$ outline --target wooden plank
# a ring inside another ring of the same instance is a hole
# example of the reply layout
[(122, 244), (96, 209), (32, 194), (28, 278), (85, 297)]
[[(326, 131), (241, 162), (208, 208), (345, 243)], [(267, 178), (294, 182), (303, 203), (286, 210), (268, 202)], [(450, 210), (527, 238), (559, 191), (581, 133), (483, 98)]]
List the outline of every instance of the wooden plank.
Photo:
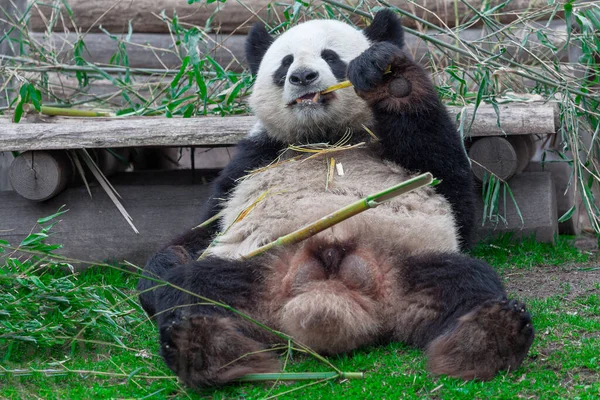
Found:
[[(127, 1), (115, 0), (103, 1), (69, 0), (69, 5), (73, 12), (78, 30), (85, 32), (89, 30), (99, 32), (99, 25), (113, 33), (127, 32), (129, 20), (135, 32), (154, 33), (168, 33), (168, 25), (159, 17), (163, 10), (169, 19), (176, 13), (180, 24), (191, 24), (204, 27), (209, 18), (213, 18), (212, 24), (213, 30), (225, 33), (245, 33), (254, 22), (261, 20), (277, 25), (283, 18), (283, 11), (294, 2), (274, 2), (270, 0), (216, 1), (209, 4), (198, 2), (192, 4), (179, 0), (165, 0), (158, 2), (150, 0), (133, 0)], [(453, 0), (429, 0), (417, 2), (419, 6), (403, 0), (390, 0), (389, 3), (402, 9), (413, 13), (434, 24), (442, 24), (452, 27), (459, 25), (475, 15), (464, 3)], [(519, 18), (520, 14), (526, 10), (530, 12), (548, 7), (546, 1), (515, 0), (508, 2), (501, 0), (491, 0), (487, 3), (490, 8), (504, 4), (495, 17), (501, 23), (511, 22)], [(53, 12), (56, 12), (56, 4), (53, 0), (37, 1), (30, 20), (33, 31), (46, 31)], [(54, 31), (63, 31), (66, 23), (66, 28), (73, 30), (71, 20), (63, 10), (64, 18), (58, 18), (54, 27)], [(477, 10), (481, 9), (481, 0), (470, 0), (467, 2)], [(404, 24), (413, 28), (418, 25), (412, 19), (404, 18)], [(320, 7), (323, 3), (317, 0), (311, 3), (313, 9)], [(460, 16), (457, 21), (455, 14)], [(373, 6), (378, 5), (372, 1)]]
[[(216, 117), (185, 119), (169, 119), (162, 117), (146, 117), (148, 118), (114, 119), (87, 119), (65, 118), (48, 119), (53, 123), (12, 124), (4, 126), (0, 134), (0, 149), (4, 151), (13, 150), (25, 150), (123, 147), (150, 146), (207, 146), (212, 147), (236, 143), (247, 134), (254, 123), (254, 117), (234, 117), (226, 118)], [(7, 123), (6, 119), (0, 118), (0, 124)]]
[(188, 172), (187, 184), (177, 170), (166, 185), (164, 181), (155, 183), (154, 172), (145, 174), (131, 173), (134, 177), (124, 179), (120, 177), (110, 178), (113, 184), (122, 197), (122, 201), (140, 232), (137, 236), (129, 227), (106, 194), (97, 186), (92, 187), (92, 200), (84, 187), (71, 188), (54, 198), (42, 203), (30, 202), (14, 192), (0, 192), (0, 202), (3, 208), (0, 238), (16, 245), (30, 233), (38, 218), (53, 214), (63, 203), (69, 211), (60, 218), (61, 222), (52, 229), (54, 233), (48, 243), (64, 244), (64, 248), (58, 251), (59, 254), (84, 261), (127, 260), (142, 267), (150, 256), (175, 237), (199, 223), (199, 211), (209, 194), (209, 185), (193, 184)]
[[(179, 68), (182, 58), (187, 53), (181, 48), (179, 57), (173, 42), (174, 38), (168, 34), (156, 34), (134, 33), (126, 44), (130, 68)], [(199, 50), (204, 54), (208, 54), (223, 66), (235, 71), (242, 71), (245, 66), (245, 53), (244, 46), (247, 35), (220, 35), (210, 34), (200, 45)], [(549, 53), (548, 48), (540, 43), (538, 39), (530, 34), (530, 29), (517, 26), (513, 31), (516, 42), (521, 43), (527, 34), (528, 40), (523, 49), (511, 42), (502, 43), (507, 56), (516, 61), (525, 63), (547, 58)], [(85, 59), (99, 65), (108, 65), (117, 50), (118, 42), (103, 33), (90, 33), (85, 35), (84, 42), (86, 46)], [(60, 49), (58, 53), (58, 60), (65, 62), (72, 60), (72, 49), (79, 36), (73, 33), (56, 32), (49, 37), (44, 33), (35, 33), (30, 34), (34, 41), (47, 47)], [(439, 50), (413, 35), (407, 33), (405, 37), (407, 51), (416, 59), (425, 64), (431, 61), (426, 55), (431, 52), (438, 66), (445, 64), (449, 60)], [(547, 38), (556, 48), (563, 49), (567, 36), (565, 23), (558, 21), (550, 23), (546, 32)], [(459, 32), (459, 38), (467, 42), (473, 42), (488, 34), (480, 28), (470, 28)], [(450, 44), (456, 41), (455, 35), (435, 34), (435, 38)], [(495, 50), (497, 40), (492, 35), (484, 46), (489, 50)], [(559, 61), (568, 61), (569, 57), (566, 49), (558, 52)]]
[[(249, 132), (256, 120), (253, 116), (181, 118), (148, 117), (138, 118), (87, 118), (43, 117), (31, 116), (26, 119), (25, 123), (13, 124), (8, 117), (0, 117), (0, 151), (15, 151), (53, 149), (96, 148), (107, 148), (145, 146), (198, 146), (215, 147), (235, 144)], [(470, 136), (502, 136), (506, 134), (554, 134), (558, 127), (556, 107), (551, 104), (521, 104), (512, 103), (499, 105), (500, 119), (500, 128), (497, 124), (498, 116), (491, 105), (480, 105), (470, 132)], [(472, 107), (465, 107), (463, 115), (466, 119), (465, 126), (469, 125), (473, 111)], [(448, 107), (450, 113), (454, 115), (461, 112), (464, 108)]]

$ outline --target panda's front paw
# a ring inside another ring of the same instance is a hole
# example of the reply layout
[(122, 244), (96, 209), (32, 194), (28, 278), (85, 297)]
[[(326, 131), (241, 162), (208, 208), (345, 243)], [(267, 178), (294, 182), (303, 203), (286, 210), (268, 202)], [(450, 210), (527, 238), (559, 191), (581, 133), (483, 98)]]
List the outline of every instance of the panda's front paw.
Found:
[(433, 106), (437, 107), (435, 100), (437, 96), (427, 73), (397, 46), (388, 42), (379, 42), (374, 44), (355, 59), (351, 61), (348, 67), (348, 78), (353, 85), (357, 94), (372, 106), (389, 113), (403, 113)]
[(348, 70), (348, 78), (358, 92), (371, 92), (377, 90), (379, 86), (383, 84), (386, 78), (385, 76), (393, 61), (402, 52), (398, 47), (391, 43), (387, 42), (378, 42), (373, 45), (356, 58), (349, 63)]

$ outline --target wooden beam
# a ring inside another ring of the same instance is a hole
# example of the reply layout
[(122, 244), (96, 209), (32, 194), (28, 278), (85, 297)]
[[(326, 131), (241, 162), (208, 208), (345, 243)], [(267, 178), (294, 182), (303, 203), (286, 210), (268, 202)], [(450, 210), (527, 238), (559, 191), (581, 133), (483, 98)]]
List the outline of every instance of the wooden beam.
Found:
[[(180, 118), (148, 117), (136, 118), (79, 118), (30, 116), (18, 124), (11, 123), (9, 118), (0, 116), (0, 151), (15, 151), (86, 148), (107, 148), (149, 146), (200, 146), (213, 147), (233, 145), (246, 135), (256, 122), (255, 116)], [(500, 126), (497, 125), (498, 117), (492, 105), (481, 105), (477, 111), (469, 136), (493, 136), (535, 134), (554, 134), (558, 126), (556, 105), (535, 103), (518, 104), (513, 103), (499, 105), (500, 119)], [(465, 107), (462, 118), (466, 118), (464, 125), (469, 126), (473, 111), (473, 107)], [(447, 107), (451, 114), (455, 116), (464, 110), (459, 107)]]
[[(154, 33), (168, 33), (168, 24), (159, 17), (163, 11), (169, 19), (176, 13), (180, 24), (190, 24), (203, 27), (211, 17), (213, 30), (225, 33), (246, 33), (252, 24), (260, 20), (277, 25), (284, 19), (283, 12), (292, 2), (274, 2), (270, 0), (216, 1), (209, 4), (205, 2), (196, 2), (192, 4), (179, 0), (163, 0), (159, 2), (148, 0), (132, 0), (128, 1), (114, 0), (104, 1), (68, 0), (77, 24), (77, 30), (85, 32), (91, 29), (98, 32), (99, 25), (113, 33), (127, 32), (129, 20), (135, 32)], [(430, 0), (423, 2), (417, 2), (422, 8), (403, 0), (390, 0), (391, 5), (410, 12), (432, 23), (454, 27), (472, 18), (475, 14), (462, 2), (451, 0)], [(495, 17), (498, 22), (505, 23), (516, 20), (524, 10), (530, 12), (548, 7), (545, 1), (514, 0), (509, 2), (502, 0), (491, 0), (487, 3), (490, 8), (504, 4), (500, 11)], [(52, 21), (52, 13), (56, 13), (56, 3), (50, 0), (44, 2), (37, 0), (30, 19), (33, 31), (47, 31), (48, 21)], [(71, 20), (63, 10), (64, 18), (55, 18), (54, 30), (63, 31), (65, 27), (73, 31)], [(415, 21), (405, 18), (403, 24), (413, 28), (417, 26)], [(481, 9), (481, 1), (477, 0), (467, 1), (476, 9)], [(313, 9), (320, 7), (323, 3), (317, 0), (310, 3)]]
[[(187, 54), (185, 50), (175, 48), (172, 35), (151, 33), (134, 33), (126, 44), (129, 66), (133, 68), (180, 68), (182, 58)], [(222, 66), (234, 71), (242, 71), (245, 66), (245, 47), (246, 35), (235, 34), (231, 35), (220, 35), (210, 34), (205, 37), (199, 48), (203, 54), (208, 54)], [(551, 56), (549, 49), (540, 43), (536, 36), (530, 35), (529, 29), (518, 26), (511, 30), (516, 38), (515, 42), (521, 43), (527, 34), (528, 38), (523, 49), (511, 42), (502, 43), (507, 56), (519, 62), (526, 63), (536, 62), (540, 59), (545, 59)], [(88, 33), (83, 38), (86, 48), (83, 58), (98, 65), (109, 65), (111, 58), (117, 51), (118, 41), (112, 39), (104, 33)], [(80, 36), (74, 33), (55, 32), (49, 37), (44, 33), (33, 32), (30, 37), (41, 46), (59, 49), (58, 60), (68, 63), (72, 58), (73, 46)], [(421, 39), (411, 34), (405, 34), (406, 48), (413, 58), (425, 64), (429, 62), (428, 52), (432, 54), (438, 67), (448, 63), (448, 58), (441, 52)], [(556, 48), (563, 49), (567, 38), (566, 24), (559, 22), (551, 22), (546, 32), (547, 38)], [(467, 42), (475, 41), (488, 34), (481, 28), (469, 28), (458, 33), (459, 38)], [(453, 35), (437, 33), (434, 37), (447, 43), (453, 43), (457, 40)], [(484, 47), (494, 52), (499, 43), (497, 38), (490, 36)], [(559, 61), (568, 61), (569, 57), (566, 49), (558, 52)]]

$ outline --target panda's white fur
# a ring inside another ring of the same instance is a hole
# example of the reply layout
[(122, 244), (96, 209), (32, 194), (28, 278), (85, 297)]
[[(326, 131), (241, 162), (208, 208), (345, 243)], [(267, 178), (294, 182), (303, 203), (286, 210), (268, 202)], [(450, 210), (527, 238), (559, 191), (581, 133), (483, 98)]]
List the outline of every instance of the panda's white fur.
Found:
[[(224, 234), (218, 237), (216, 246), (211, 249), (212, 253), (221, 257), (238, 258), (257, 248), (366, 196), (402, 182), (411, 177), (403, 168), (390, 162), (383, 162), (366, 146), (362, 148), (339, 151), (330, 155), (343, 166), (344, 175), (340, 176), (336, 173), (326, 189), (329, 157), (319, 156), (306, 160), (293, 160), (251, 175), (238, 184), (225, 203), (221, 221), (221, 230)], [(389, 252), (397, 249), (400, 242), (407, 255), (425, 251), (457, 251), (458, 245), (455, 222), (448, 203), (444, 197), (436, 194), (433, 188), (423, 188), (396, 198), (374, 209), (368, 210), (321, 233), (316, 236), (332, 243), (358, 239), (390, 244)], [(236, 222), (240, 214), (246, 210), (251, 210), (246, 216)], [(286, 155), (298, 155), (288, 149)]]
[(300, 24), (280, 35), (268, 49), (260, 65), (249, 103), (252, 110), (260, 122), (271, 136), (285, 143), (312, 143), (315, 134), (326, 133), (331, 136), (332, 132), (342, 135), (346, 129), (360, 130), (362, 124), (368, 124), (371, 118), (371, 111), (365, 102), (356, 95), (352, 89), (336, 91), (336, 100), (329, 105), (326, 110), (322, 108), (289, 108), (288, 104), (303, 94), (299, 88), (289, 84), (288, 78), (283, 88), (274, 84), (272, 76), (285, 56), (293, 54), (294, 60), (288, 71), (287, 77), (301, 65), (319, 71), (320, 77), (311, 91), (322, 91), (338, 82), (325, 60), (321, 59), (321, 52), (326, 49), (334, 50), (346, 64), (359, 55), (371, 45), (362, 32), (342, 22), (330, 20), (315, 20)]

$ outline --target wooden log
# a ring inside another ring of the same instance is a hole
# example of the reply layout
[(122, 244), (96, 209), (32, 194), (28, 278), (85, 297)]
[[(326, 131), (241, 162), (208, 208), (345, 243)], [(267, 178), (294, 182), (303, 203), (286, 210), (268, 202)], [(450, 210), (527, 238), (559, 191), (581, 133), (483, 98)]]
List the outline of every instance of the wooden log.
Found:
[(73, 178), (73, 169), (69, 158), (64, 152), (58, 151), (26, 151), (15, 158), (11, 164), (9, 174), (11, 186), (18, 194), (27, 199), (35, 201), (43, 201), (52, 198), (65, 189), (67, 185)]
[(0, 191), (12, 190), (10, 183), (9, 176), (8, 172), (11, 164), (14, 158), (10, 152), (0, 152)]
[(507, 180), (513, 176), (516, 172), (518, 164), (517, 155), (514, 148), (508, 140), (502, 137), (488, 137), (475, 140), (468, 153), (472, 161), (472, 169), (475, 176), (481, 181), (491, 174), (495, 175), (502, 180)]
[(534, 140), (532, 135), (518, 135), (506, 137), (507, 139), (514, 149), (516, 153), (518, 162), (517, 167), (515, 173), (517, 174), (523, 172), (528, 165), (530, 161), (535, 153)]
[[(19, 35), (18, 30), (14, 26), (20, 18), (26, 6), (27, 0), (0, 0), (0, 55), (16, 55), (14, 49), (19, 49), (19, 43), (17, 42)], [(0, 87), (2, 90), (0, 93), (0, 107), (6, 106), (6, 99), (14, 98), (14, 93), (10, 90), (12, 85), (6, 83), (5, 79), (6, 75), (0, 73)]]
[(581, 193), (577, 188), (577, 183), (573, 181), (573, 168), (565, 161), (547, 162), (543, 163), (539, 161), (529, 164), (525, 172), (551, 172), (555, 185), (555, 194), (557, 206), (557, 215), (559, 218), (574, 207), (575, 209), (571, 218), (558, 224), (560, 234), (577, 235), (581, 233), (582, 227), (579, 211), (583, 206), (581, 200)]
[[(169, 34), (134, 33), (126, 44), (129, 66), (133, 68), (178, 68), (181, 64), (181, 58), (186, 55), (186, 50), (176, 48), (173, 37)], [(244, 46), (247, 35), (219, 35), (211, 34), (206, 36), (199, 49), (204, 54), (208, 54), (223, 66), (235, 71), (242, 71), (245, 67), (245, 53)], [(547, 58), (549, 54), (548, 48), (540, 43), (538, 39), (530, 34), (530, 29), (518, 25), (513, 29), (515, 41), (521, 44), (527, 34), (527, 42), (522, 49), (511, 41), (501, 44), (505, 48), (507, 57), (523, 63), (534, 62)], [(83, 39), (86, 46), (85, 59), (99, 65), (109, 65), (112, 56), (117, 52), (118, 42), (103, 33), (87, 33)], [(37, 44), (59, 49), (58, 60), (66, 62), (72, 60), (72, 49), (79, 36), (74, 33), (55, 32), (50, 37), (45, 33), (34, 33), (30, 36)], [(435, 48), (414, 35), (405, 34), (406, 50), (417, 60), (427, 63), (431, 60), (426, 55), (431, 52), (437, 64), (443, 65), (449, 58)], [(547, 38), (556, 48), (563, 49), (567, 39), (566, 26), (563, 22), (551, 22), (546, 31)], [(459, 32), (458, 37), (467, 42), (474, 42), (489, 33), (482, 28), (470, 28)], [(435, 38), (450, 44), (456, 42), (455, 36), (447, 34), (432, 34)], [(496, 43), (497, 39), (491, 36), (484, 47), (489, 50), (493, 50), (501, 43)], [(569, 56), (565, 49), (558, 52), (560, 61), (569, 61)]]
[[(216, 1), (209, 4), (202, 2), (191, 4), (178, 0), (164, 0), (160, 2), (145, 0), (94, 2), (83, 0), (70, 0), (69, 4), (77, 24), (77, 29), (84, 32), (89, 30), (98, 31), (99, 24), (111, 32), (127, 32), (129, 20), (135, 32), (156, 33), (168, 33), (168, 25), (159, 17), (163, 10), (169, 19), (176, 13), (180, 24), (189, 24), (204, 26), (211, 17), (214, 31), (226, 33), (246, 33), (253, 23), (260, 20), (277, 25), (284, 19), (283, 13), (293, 2), (274, 2), (270, 0)], [(424, 8), (402, 0), (392, 0), (388, 2), (399, 8), (413, 13), (434, 24), (442, 24), (452, 27), (459, 25), (475, 15), (464, 3), (451, 0), (429, 0), (418, 4)], [(508, 3), (502, 0), (492, 0), (486, 3), (491, 8), (501, 4), (505, 4), (494, 18), (504, 24), (518, 19), (521, 12), (539, 10), (547, 7), (547, 3), (542, 1), (514, 0)], [(50, 0), (44, 2), (37, 0), (30, 20), (33, 31), (46, 31), (56, 9), (56, 4)], [(71, 19), (63, 12), (65, 18), (55, 18), (54, 30), (61, 31), (65, 28), (73, 30)], [(470, 0), (467, 2), (476, 9), (481, 9), (481, 1)], [(416, 28), (416, 22), (404, 17), (404, 25)], [(318, 0), (311, 3), (313, 10), (324, 4)], [(458, 21), (454, 15), (459, 15)]]
[(200, 222), (199, 210), (209, 194), (209, 185), (193, 184), (190, 171), (172, 171), (172, 174), (157, 181), (155, 177), (156, 172), (123, 174), (128, 176), (116, 176), (110, 180), (122, 197), (122, 201), (140, 232), (137, 236), (129, 227), (112, 202), (99, 186), (92, 186), (92, 200), (84, 187), (70, 188), (51, 200), (40, 203), (28, 202), (14, 192), (0, 192), (0, 202), (2, 206), (2, 222), (0, 232), (0, 239), (6, 240), (13, 245), (17, 245), (30, 233), (38, 218), (53, 214), (63, 203), (69, 211), (60, 218), (61, 222), (51, 230), (55, 233), (48, 242), (64, 244), (64, 248), (58, 251), (59, 254), (85, 261), (118, 261), (127, 260), (142, 267), (149, 257), (176, 236), (195, 226)]
[[(147, 117), (139, 118), (89, 118), (43, 117), (41, 123), (26, 123), (29, 118), (39, 121), (40, 117), (32, 116), (17, 124), (10, 123), (10, 118), (0, 116), (0, 125), (4, 127), (0, 133), (0, 151), (14, 151), (53, 149), (104, 148), (146, 146), (196, 146), (215, 147), (233, 145), (246, 135), (256, 122), (255, 116), (180, 118)], [(498, 117), (491, 105), (482, 105), (478, 108), (475, 121), (470, 132), (470, 137), (539, 134), (555, 134), (558, 126), (555, 106), (551, 104), (533, 103), (520, 104), (512, 103), (499, 105), (501, 128), (497, 126)], [(470, 122), (473, 108), (467, 107), (462, 115)], [(464, 108), (456, 107), (447, 107), (451, 114), (458, 115)]]
[(502, 137), (497, 136), (493, 137), (484, 137), (476, 139), (469, 149), (468, 154), (472, 161), (472, 169), (475, 176), (480, 182), (484, 180), (484, 176), (492, 173), (501, 179), (506, 181), (516, 174), (522, 172), (527, 166), (535, 151), (533, 148), (533, 140), (531, 135), (516, 135), (512, 136)]

